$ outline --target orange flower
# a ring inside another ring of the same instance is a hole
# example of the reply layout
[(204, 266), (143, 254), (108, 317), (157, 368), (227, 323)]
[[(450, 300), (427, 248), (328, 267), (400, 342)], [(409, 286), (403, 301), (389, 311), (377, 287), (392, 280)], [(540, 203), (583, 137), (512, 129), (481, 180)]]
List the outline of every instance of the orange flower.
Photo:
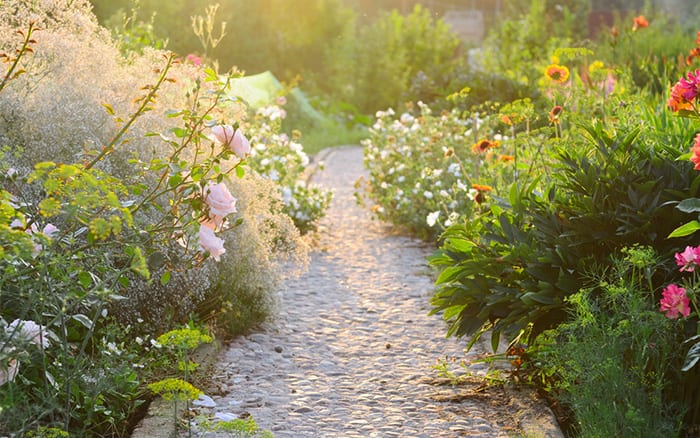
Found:
[(492, 148), (499, 146), (499, 142), (497, 141), (490, 141), (486, 139), (483, 139), (476, 143), (472, 146), (472, 150), (476, 153), (483, 153)]
[(645, 28), (649, 26), (649, 23), (644, 16), (645, 15), (641, 15), (634, 18), (633, 26), (632, 30), (635, 31), (640, 28)]
[(498, 161), (501, 162), (512, 162), (516, 159), (515, 158), (513, 155), (501, 155), (498, 157)]
[(569, 77), (569, 71), (567, 67), (554, 64), (550, 64), (545, 71), (546, 76), (552, 80), (558, 83), (563, 83), (567, 81)]
[(473, 197), (474, 203), (475, 201), (478, 205), (479, 204), (483, 203), (486, 199), (486, 195), (485, 194), (490, 191), (491, 191), (491, 187), (487, 185), (472, 184), (472, 189), (476, 191), (476, 192)]
[(690, 53), (686, 58), (686, 63), (689, 67), (691, 65), (694, 58), (696, 57), (700, 57), (700, 47), (696, 47), (690, 51)]
[(549, 113), (549, 119), (551, 123), (559, 123), (559, 119), (562, 113), (563, 113), (563, 109), (564, 108), (559, 105), (555, 105), (551, 110)]
[(491, 187), (487, 185), (474, 184), (473, 183), (472, 188), (480, 192), (484, 192), (485, 193), (491, 191), (492, 189)]

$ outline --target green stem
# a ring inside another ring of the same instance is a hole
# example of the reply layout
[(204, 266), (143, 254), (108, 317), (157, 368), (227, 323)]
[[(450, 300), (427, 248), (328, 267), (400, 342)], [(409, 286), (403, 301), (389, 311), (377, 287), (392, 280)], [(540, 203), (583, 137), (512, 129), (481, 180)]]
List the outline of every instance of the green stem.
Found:
[(156, 93), (162, 84), (167, 78), (167, 74), (171, 67), (175, 58), (175, 54), (171, 53), (167, 59), (166, 65), (154, 86), (149, 87), (150, 91), (146, 96), (142, 98), (142, 102), (137, 110), (117, 133), (110, 142), (90, 163), (86, 165), (85, 169), (89, 169), (93, 167), (101, 160), (115, 149), (116, 145), (137, 119), (148, 110), (148, 106), (155, 100)]
[[(6, 85), (13, 77), (13, 73), (19, 64), (22, 57), (30, 50), (29, 45), (31, 41), (31, 35), (34, 30), (34, 22), (30, 22), (24, 40), (20, 49), (18, 50), (17, 55), (2, 81), (0, 84), (0, 91), (2, 91)], [(23, 34), (20, 30), (18, 32)]]

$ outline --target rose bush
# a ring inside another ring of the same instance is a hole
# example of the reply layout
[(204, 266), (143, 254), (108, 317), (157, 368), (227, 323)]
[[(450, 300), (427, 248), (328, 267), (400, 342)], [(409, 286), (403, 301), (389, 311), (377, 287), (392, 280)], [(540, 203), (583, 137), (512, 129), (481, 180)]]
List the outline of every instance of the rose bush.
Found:
[(12, 1), (0, 4), (0, 51), (8, 53), (0, 85), (0, 141), (4, 146), (0, 162), (0, 239), (1, 245), (0, 314), (0, 434), (25, 434), (50, 425), (77, 435), (125, 436), (130, 416), (143, 399), (143, 383), (156, 369), (158, 358), (148, 353), (159, 345), (146, 342), (154, 334), (193, 318), (207, 320), (214, 328), (243, 330), (263, 320), (275, 304), (274, 290), (282, 275), (277, 263), (286, 256), (304, 260), (305, 248), (292, 222), (283, 210), (277, 187), (242, 167), (250, 148), (237, 104), (223, 97), (225, 88), (213, 70), (180, 62), (174, 54), (148, 49), (125, 60), (106, 32), (97, 25), (87, 1), (41, 4)]

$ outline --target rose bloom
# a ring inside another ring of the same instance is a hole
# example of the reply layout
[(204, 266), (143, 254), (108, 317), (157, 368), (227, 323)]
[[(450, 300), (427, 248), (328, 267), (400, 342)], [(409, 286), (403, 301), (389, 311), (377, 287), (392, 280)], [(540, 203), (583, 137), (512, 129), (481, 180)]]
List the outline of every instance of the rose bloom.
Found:
[(700, 247), (695, 247), (687, 246), (683, 252), (675, 254), (675, 259), (678, 266), (680, 266), (679, 271), (693, 272), (698, 265), (700, 261)]
[(686, 290), (685, 289), (674, 284), (670, 284), (663, 290), (662, 297), (660, 301), (660, 311), (665, 313), (667, 318), (672, 319), (677, 319), (681, 315), (684, 317), (688, 317), (690, 313), (690, 301), (686, 294)]
[(690, 159), (690, 161), (694, 163), (695, 164), (694, 169), (696, 170), (700, 170), (700, 133), (698, 133), (695, 138), (694, 140), (694, 144), (692, 148), (692, 155)]
[(547, 66), (545, 72), (546, 76), (558, 83), (563, 83), (567, 81), (569, 77), (569, 71), (567, 67), (554, 64), (550, 64), (552, 65)]
[(223, 146), (228, 146), (240, 159), (244, 159), (251, 153), (251, 147), (248, 140), (239, 129), (234, 131), (233, 127), (229, 125), (218, 125), (211, 128), (211, 131), (215, 141)]
[(6, 327), (6, 332), (10, 335), (14, 335), (41, 347), (45, 348), (49, 346), (49, 342), (48, 333), (45, 328), (31, 320), (24, 320), (16, 319)]
[(213, 229), (205, 226), (200, 226), (198, 235), (199, 239), (199, 245), (202, 250), (207, 252), (217, 261), (219, 261), (219, 257), (225, 252), (224, 241), (216, 236)]
[(212, 219), (219, 218), (223, 219), (223, 217), (236, 212), (236, 198), (231, 195), (226, 185), (222, 182), (214, 185), (211, 184), (207, 186), (204, 198), (205, 202), (210, 208), (210, 216)]
[(641, 15), (633, 18), (633, 31), (635, 31), (640, 28), (645, 28), (649, 26), (649, 22), (647, 20), (644, 15)]

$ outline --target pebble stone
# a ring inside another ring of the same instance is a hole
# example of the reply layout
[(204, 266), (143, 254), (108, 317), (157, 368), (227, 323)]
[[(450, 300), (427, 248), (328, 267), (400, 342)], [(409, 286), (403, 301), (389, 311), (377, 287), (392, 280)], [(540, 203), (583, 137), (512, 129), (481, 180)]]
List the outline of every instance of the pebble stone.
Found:
[[(305, 274), (286, 281), (282, 289), (279, 314), (259, 332), (233, 340), (222, 352), (215, 365), (212, 386), (219, 390), (208, 392), (217, 406), (198, 408), (199, 414), (224, 418), (252, 416), (260, 427), (272, 431), (276, 437), (504, 437), (513, 436), (513, 429), (488, 419), (488, 407), (476, 397), (447, 402), (436, 401), (434, 397), (450, 391), (450, 387), (436, 386), (430, 378), (438, 376), (432, 366), (446, 356), (468, 359), (484, 353), (477, 348), (465, 354), (467, 340), (445, 339), (446, 326), (439, 316), (428, 316), (433, 285), (426, 259), (435, 249), (418, 240), (399, 235), (388, 225), (372, 220), (369, 212), (357, 205), (353, 195), (355, 181), (364, 174), (361, 147), (333, 148), (325, 158), (325, 167), (317, 172), (312, 182), (334, 190), (335, 198), (320, 230), (320, 250), (313, 252), (309, 269)], [(199, 436), (218, 437), (216, 433), (199, 431)], [(482, 367), (474, 372), (486, 372)]]

